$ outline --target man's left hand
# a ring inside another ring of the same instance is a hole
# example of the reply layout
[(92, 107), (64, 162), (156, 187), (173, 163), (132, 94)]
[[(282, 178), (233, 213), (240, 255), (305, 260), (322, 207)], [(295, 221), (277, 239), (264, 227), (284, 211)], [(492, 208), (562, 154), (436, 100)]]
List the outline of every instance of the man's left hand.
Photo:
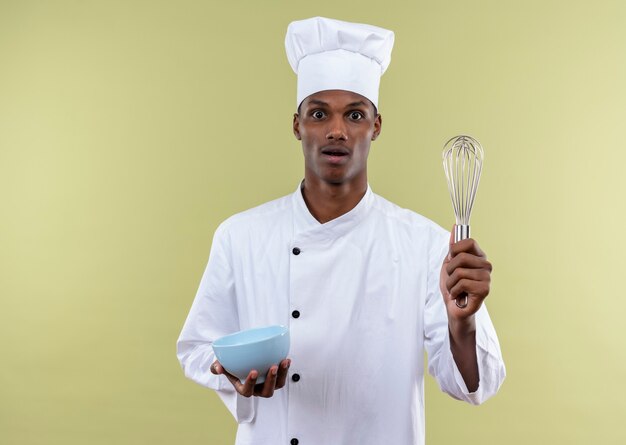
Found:
[[(489, 293), (490, 287), (490, 278), (492, 266), (475, 240), (470, 238), (453, 243), (453, 230), (451, 234), (449, 254), (444, 261), (441, 269), (440, 280), (440, 287), (446, 306), (450, 323), (456, 322), (469, 321), (478, 310)], [(458, 297), (460, 303), (464, 303), (467, 294), (467, 307), (459, 308), (455, 301)]]

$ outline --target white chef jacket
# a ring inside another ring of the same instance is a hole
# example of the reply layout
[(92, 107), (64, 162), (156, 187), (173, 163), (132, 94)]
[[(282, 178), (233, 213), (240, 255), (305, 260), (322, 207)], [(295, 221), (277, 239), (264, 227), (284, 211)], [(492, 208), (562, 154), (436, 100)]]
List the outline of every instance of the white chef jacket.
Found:
[[(370, 187), (355, 209), (322, 225), (309, 213), (299, 186), (295, 193), (230, 217), (216, 230), (206, 270), (177, 344), (177, 355), (187, 378), (215, 390), (238, 422), (236, 445), (312, 445), (423, 444), (425, 435), (423, 384), (425, 347), (428, 354), (428, 368), (446, 394), (477, 405), (497, 392), (506, 374), (499, 343), (484, 303), (476, 315), (476, 344), (480, 381), (478, 390), (470, 394), (451, 355), (447, 315), (439, 285), (440, 268), (448, 251), (449, 233), (433, 222), (409, 210), (403, 209), (373, 193)], [(289, 381), (270, 398), (244, 397), (237, 394), (225, 376), (211, 374), (209, 367), (214, 361), (213, 340), (239, 330), (276, 324), (289, 326), (291, 339)]]

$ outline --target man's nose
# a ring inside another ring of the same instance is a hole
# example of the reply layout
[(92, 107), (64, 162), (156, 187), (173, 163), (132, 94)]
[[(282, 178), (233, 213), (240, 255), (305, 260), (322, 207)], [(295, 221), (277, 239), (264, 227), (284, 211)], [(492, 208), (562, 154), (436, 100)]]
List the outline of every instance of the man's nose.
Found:
[(347, 133), (345, 128), (345, 124), (341, 118), (337, 118), (329, 121), (329, 125), (327, 134), (326, 138), (330, 140), (347, 140)]

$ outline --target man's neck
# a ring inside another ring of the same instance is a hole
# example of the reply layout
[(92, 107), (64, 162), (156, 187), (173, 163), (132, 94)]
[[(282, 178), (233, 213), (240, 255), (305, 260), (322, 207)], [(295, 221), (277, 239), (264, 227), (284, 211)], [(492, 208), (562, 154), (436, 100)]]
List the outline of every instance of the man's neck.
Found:
[(317, 221), (323, 224), (336, 218), (350, 211), (358, 204), (365, 194), (367, 190), (367, 178), (353, 183), (338, 184), (337, 185), (305, 178), (302, 189), (303, 198), (310, 212)]

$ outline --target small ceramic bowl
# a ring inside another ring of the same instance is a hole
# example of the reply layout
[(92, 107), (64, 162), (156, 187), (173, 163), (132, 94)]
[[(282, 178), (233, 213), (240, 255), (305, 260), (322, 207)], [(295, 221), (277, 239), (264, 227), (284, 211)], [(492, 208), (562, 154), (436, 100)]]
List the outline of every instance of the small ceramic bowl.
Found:
[(277, 325), (265, 327), (248, 329), (224, 336), (214, 341), (212, 346), (218, 360), (225, 370), (239, 378), (243, 384), (251, 370), (258, 370), (258, 376), (256, 383), (263, 383), (270, 367), (278, 364), (288, 356), (290, 341), (288, 327)]

